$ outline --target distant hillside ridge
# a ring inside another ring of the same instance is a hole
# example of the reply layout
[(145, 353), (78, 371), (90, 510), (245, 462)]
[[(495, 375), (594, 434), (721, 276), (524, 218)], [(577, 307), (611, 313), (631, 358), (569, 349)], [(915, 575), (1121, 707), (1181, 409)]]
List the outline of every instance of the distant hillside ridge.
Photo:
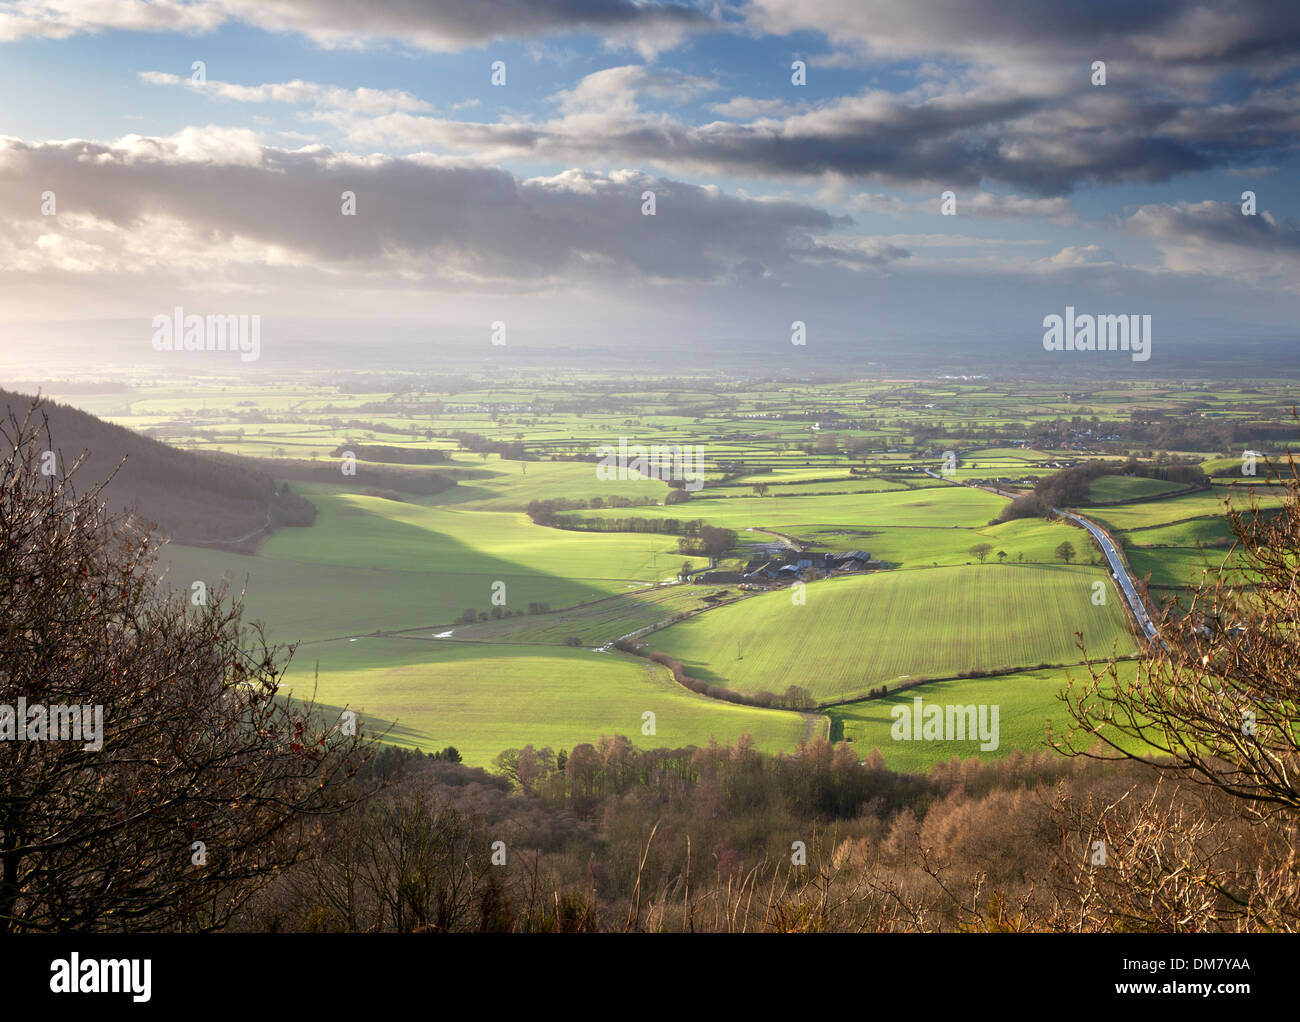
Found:
[(331, 457), (341, 457), (349, 450), (356, 459), (378, 463), (414, 465), (447, 464), (450, 460), (449, 452), (441, 449), (406, 448), (390, 445), (381, 445), (359, 444), (346, 441), (331, 452)]
[(351, 466), (355, 471), (345, 476), (342, 471), (343, 462), (336, 460), (316, 460), (239, 456), (222, 453), (215, 453), (209, 456), (214, 460), (238, 463), (273, 474), (275, 478), (317, 484), (335, 484), (346, 482), (358, 487), (390, 490), (409, 495), (430, 496), (458, 486), (457, 480), (449, 474), (426, 469), (356, 461)]
[[(131, 513), (177, 543), (247, 550), (276, 526), (309, 525), (315, 520), (316, 507), (258, 467), (234, 457), (217, 458), (181, 450), (100, 419), (78, 409), (42, 398), (36, 416), (48, 422), (48, 441), (57, 457), (59, 473), (81, 459), (81, 464), (72, 477), (72, 486), (81, 493), (109, 480), (100, 495), (111, 513)], [(22, 422), (36, 397), (0, 389), (0, 413), (7, 421), (11, 415)]]

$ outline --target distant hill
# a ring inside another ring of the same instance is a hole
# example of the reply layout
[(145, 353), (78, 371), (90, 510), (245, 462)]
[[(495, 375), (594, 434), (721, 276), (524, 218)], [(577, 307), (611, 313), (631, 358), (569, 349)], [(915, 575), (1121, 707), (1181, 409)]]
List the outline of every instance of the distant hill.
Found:
[[(38, 413), (48, 419), (49, 438), (62, 468), (85, 456), (71, 481), (81, 493), (113, 476), (101, 495), (113, 513), (128, 511), (179, 543), (247, 549), (275, 525), (310, 525), (317, 509), (262, 469), (234, 457), (215, 458), (176, 449), (66, 405), (46, 400)], [(0, 413), (7, 421), (11, 412), (21, 421), (29, 410), (34, 397), (0, 389)]]

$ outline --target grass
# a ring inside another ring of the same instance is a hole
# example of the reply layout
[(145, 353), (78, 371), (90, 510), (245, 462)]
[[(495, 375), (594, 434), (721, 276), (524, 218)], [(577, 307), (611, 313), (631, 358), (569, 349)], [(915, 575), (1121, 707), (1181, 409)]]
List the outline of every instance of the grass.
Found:
[(516, 511), (525, 509), (530, 501), (563, 498), (589, 500), (596, 497), (604, 499), (614, 496), (663, 500), (669, 489), (664, 483), (656, 480), (598, 480), (593, 462), (539, 461), (534, 462), (504, 461), (492, 454), (485, 462), (476, 457), (465, 465), (473, 474), (473, 478), (460, 482), (457, 488), (440, 496), (440, 503), (455, 503), (460, 510)]
[(1193, 587), (1203, 582), (1214, 582), (1222, 565), (1224, 582), (1241, 582), (1241, 574), (1233, 569), (1233, 559), (1229, 558), (1229, 551), (1221, 549), (1199, 550), (1195, 548), (1173, 547), (1154, 550), (1130, 547), (1125, 554), (1135, 577), (1143, 578), (1149, 573), (1152, 586)]
[[(875, 686), (921, 677), (943, 677), (974, 669), (994, 671), (1014, 667), (1077, 662), (1081, 657), (1073, 634), (1081, 632), (1092, 655), (1108, 654), (1114, 641), (1123, 654), (1135, 647), (1127, 630), (1120, 598), (1104, 571), (1077, 566), (989, 565), (889, 572), (827, 580), (808, 585), (805, 605), (793, 605), (791, 591), (779, 590), (712, 611), (652, 634), (648, 646), (681, 660), (690, 675), (743, 692), (780, 691), (798, 684), (822, 702), (864, 694)], [(1091, 604), (1092, 582), (1106, 580), (1106, 606)]]
[[(470, 765), (488, 765), (501, 750), (531, 744), (559, 749), (596, 741), (603, 735), (624, 735), (640, 748), (702, 746), (712, 738), (726, 743), (748, 732), (758, 748), (768, 751), (791, 750), (810, 733), (826, 735), (827, 718), (725, 703), (692, 693), (675, 684), (664, 667), (623, 654), (530, 645), (505, 646), (367, 638), (321, 644), (299, 652), (287, 675), (286, 686), (296, 697), (310, 697), (315, 683), (315, 701), (333, 713), (347, 707), (357, 712), (370, 730), (391, 728), (391, 742), (430, 751), (454, 745)], [(642, 735), (644, 712), (655, 713), (655, 735)]]
[(1081, 531), (1061, 522), (1049, 523), (1041, 519), (1025, 519), (979, 528), (889, 526), (860, 530), (829, 526), (799, 529), (798, 538), (814, 543), (813, 553), (863, 548), (874, 557), (906, 568), (969, 564), (977, 559), (969, 552), (973, 546), (987, 542), (994, 547), (989, 560), (996, 561), (996, 551), (1005, 550), (1009, 561), (1051, 563), (1055, 561), (1055, 548), (1068, 539), (1081, 552), (1090, 549)]
[(535, 616), (505, 618), (454, 628), (452, 641), (533, 643), (538, 644), (564, 644), (569, 637), (577, 637), (583, 646), (600, 646), (629, 633), (661, 622), (680, 612), (709, 607), (704, 597), (714, 593), (725, 592), (734, 597), (738, 592), (733, 588), (687, 584), (672, 584), (606, 598), (577, 607)]
[[(833, 480), (801, 482), (778, 484), (769, 484), (769, 496), (786, 497), (803, 496), (815, 494), (872, 493), (909, 489), (903, 483), (892, 479), (868, 476), (855, 476)], [(752, 496), (752, 486), (733, 483), (724, 486), (706, 487), (714, 496)]]
[(997, 514), (1006, 501), (989, 493), (966, 487), (947, 486), (924, 489), (857, 494), (710, 499), (707, 486), (700, 495), (681, 505), (578, 513), (609, 518), (640, 517), (673, 517), (683, 519), (702, 519), (709, 524), (740, 530), (752, 526), (784, 531), (818, 523), (834, 523), (838, 525), (891, 525), (904, 521), (917, 526), (982, 527)]
[(1195, 547), (1197, 543), (1205, 545), (1231, 543), (1232, 533), (1226, 518), (1219, 516), (1194, 519), (1176, 524), (1137, 531), (1124, 534), (1125, 541), (1129, 548), (1138, 547)]
[(569, 532), (536, 526), (523, 513), (474, 511), (385, 500), (315, 487), (302, 487), (321, 511), (314, 527), (278, 530), (253, 557), (169, 545), (160, 560), (172, 566), (171, 577), (184, 587), (201, 578), (212, 589), (225, 575), (238, 590), (247, 582), (248, 615), (268, 621), (277, 641), (290, 642), (451, 623), (467, 608), (490, 611), (493, 583), (505, 582), (506, 610), (525, 610), (532, 602), (544, 602), (557, 609), (643, 587), (673, 574), (684, 560), (671, 536)]
[[(998, 759), (1019, 751), (1049, 750), (1045, 740), (1049, 720), (1056, 735), (1064, 734), (1070, 722), (1063, 703), (1057, 698), (1072, 677), (1079, 685), (1090, 681), (1086, 667), (1073, 668), (1037, 670), (980, 678), (932, 682), (880, 698), (828, 709), (833, 727), (853, 742), (858, 758), (866, 758), (871, 749), (879, 749), (886, 764), (894, 770), (918, 772), (952, 758)], [(890, 732), (897, 718), (891, 714), (895, 706), (914, 707), (913, 700), (919, 696), (924, 705), (998, 706), (998, 748), (983, 752), (978, 741), (936, 741), (896, 740)]]
[(1185, 484), (1176, 483), (1163, 480), (1119, 475), (1104, 475), (1095, 480), (1090, 487), (1088, 496), (1090, 500), (1103, 502), (1125, 500), (1159, 494), (1185, 488)]
[[(1109, 507), (1093, 509), (1082, 508), (1083, 513), (1112, 529), (1124, 531), (1168, 524), (1199, 517), (1223, 516), (1225, 509), (1225, 498), (1231, 497), (1233, 507), (1243, 511), (1249, 506), (1249, 494), (1245, 487), (1238, 486), (1230, 491), (1225, 487), (1209, 492), (1202, 491), (1184, 496), (1118, 507)], [(1260, 507), (1274, 507), (1280, 504), (1282, 495), (1266, 492), (1261, 486), (1259, 496)]]
[[(987, 525), (1006, 502), (971, 488), (955, 487), (907, 469), (922, 462), (913, 428), (938, 422), (949, 435), (926, 446), (959, 452), (961, 479), (1051, 472), (1044, 463), (1081, 457), (1078, 451), (979, 449), (962, 436), (967, 423), (982, 428), (1084, 414), (1059, 386), (860, 381), (813, 386), (772, 382), (734, 389), (724, 405), (703, 373), (659, 386), (603, 386), (590, 393), (592, 409), (568, 372), (526, 381), (485, 378), (414, 392), (359, 377), (339, 386), (252, 387), (230, 378), (74, 398), (135, 428), (165, 424), (183, 434), (187, 417), (217, 422), (183, 445), (320, 459), (345, 440), (448, 449), (460, 486), (431, 498), (390, 501), (346, 493), (346, 486), (295, 486), (320, 507), (312, 529), (280, 529), (255, 558), (170, 546), (163, 557), (186, 590), (191, 580), (247, 577), (249, 615), (266, 619), (278, 640), (305, 639), (291, 681), (304, 685), (318, 657), (322, 698), (362, 709), (377, 722), (398, 720), (394, 740), (432, 749), (455, 743), (472, 763), (528, 742), (568, 747), (604, 734), (624, 733), (643, 747), (730, 740), (746, 730), (762, 749), (789, 749), (826, 719), (707, 701), (672, 684), (657, 664), (562, 645), (572, 635), (590, 647), (701, 605), (707, 588), (647, 584), (671, 575), (683, 561), (672, 536), (577, 533), (535, 527), (521, 512), (535, 498), (664, 497), (661, 482), (601, 482), (592, 463), (547, 459), (591, 452), (626, 435), (631, 442), (700, 444), (707, 450), (706, 489), (683, 504), (573, 513), (617, 518), (694, 518), (736, 529), (744, 543), (772, 540), (752, 526), (804, 538), (814, 551), (865, 549), (900, 569), (872, 577), (813, 583), (797, 608), (786, 590), (707, 612), (653, 636), (705, 679), (750, 691), (812, 688), (820, 699), (857, 694), (903, 676), (1078, 660), (1073, 632), (1083, 630), (1092, 653), (1131, 649), (1118, 596), (1107, 583), (1108, 607), (1090, 605), (1091, 584), (1105, 571), (1055, 562), (1054, 550), (1066, 538), (1086, 557), (1092, 552), (1083, 532), (1022, 518), (999, 526)], [(927, 683), (913, 693), (979, 704), (997, 699), (1002, 708), (997, 752), (891, 741), (890, 699), (831, 709), (864, 756), (868, 741), (905, 770), (958, 754), (1005, 755), (1010, 749), (1038, 747), (1043, 721), (1057, 711), (1065, 670)], [(1201, 571), (1201, 555), (1193, 547), (1226, 536), (1219, 500), (1227, 490), (1096, 510), (1093, 515), (1121, 532), (1136, 573), (1151, 570), (1157, 584), (1181, 584)], [(798, 448), (818, 439), (789, 409), (834, 408), (873, 427), (828, 430), (899, 452), (852, 459)], [(1173, 404), (1191, 393), (1158, 387), (1119, 386), (1086, 395), (1102, 417)], [(423, 440), (424, 427), (514, 440), (544, 460), (517, 462), (456, 450), (449, 439)], [(458, 626), (451, 624), (468, 607), (489, 610), (493, 582), (505, 582), (508, 610), (540, 600), (557, 612)], [(1168, 490), (1170, 484), (1105, 476), (1092, 497), (1120, 499)], [(975, 543), (989, 543), (995, 552), (985, 567), (970, 564)], [(1207, 389), (1196, 398), (1230, 407), (1232, 393)], [(658, 714), (657, 736), (642, 736), (640, 712)], [(409, 638), (336, 638), (414, 628)], [(772, 486), (766, 498), (752, 494), (756, 482)], [(433, 640), (434, 631), (454, 630), (453, 640)]]

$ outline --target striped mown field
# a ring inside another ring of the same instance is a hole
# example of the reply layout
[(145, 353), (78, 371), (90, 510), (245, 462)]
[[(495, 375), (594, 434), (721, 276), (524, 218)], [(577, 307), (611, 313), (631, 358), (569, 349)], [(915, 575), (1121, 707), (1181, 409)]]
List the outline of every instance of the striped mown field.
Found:
[[(1082, 633), (1091, 657), (1104, 656), (1115, 642), (1123, 654), (1134, 650), (1119, 596), (1105, 571), (1084, 566), (991, 564), (888, 572), (809, 583), (804, 606), (794, 604), (792, 590), (780, 590), (727, 606), (652, 634), (648, 646), (681, 660), (689, 674), (742, 692), (783, 691), (790, 685), (801, 686), (822, 702), (862, 695), (874, 687), (920, 677), (944, 677), (975, 669), (993, 671), (1014, 667), (1078, 662), (1075, 632)], [(1103, 581), (1106, 604), (1093, 604), (1093, 582)]]
[[(500, 750), (528, 745), (566, 749), (607, 736), (624, 735), (640, 748), (703, 746), (712, 738), (728, 743), (747, 733), (763, 751), (791, 750), (806, 737), (827, 735), (826, 716), (765, 709), (724, 702), (684, 690), (661, 665), (627, 655), (551, 646), (425, 642), (368, 638), (317, 644), (301, 649), (286, 676), (286, 688), (300, 699), (313, 696), (333, 714), (346, 707), (356, 711), (368, 730), (385, 732), (393, 743), (434, 751), (453, 744), (470, 765), (488, 766)], [(645, 712), (654, 713), (654, 733), (644, 733)]]
[[(887, 765), (898, 771), (923, 771), (940, 760), (977, 756), (983, 760), (1005, 757), (1018, 751), (1047, 751), (1046, 735), (1049, 721), (1056, 736), (1062, 736), (1070, 729), (1070, 716), (1058, 696), (1073, 679), (1080, 688), (1089, 682), (1089, 674), (1084, 666), (1020, 672), (998, 676), (935, 682), (874, 699), (833, 708), (829, 713), (843, 739), (853, 741), (855, 752), (863, 759), (873, 747), (879, 749)], [(892, 731), (898, 718), (892, 713), (897, 706), (913, 707), (918, 696), (924, 706), (974, 705), (998, 707), (998, 747), (983, 751), (978, 741), (953, 739), (934, 741), (898, 740)], [(1129, 681), (1136, 672), (1132, 661), (1120, 666), (1122, 680)]]

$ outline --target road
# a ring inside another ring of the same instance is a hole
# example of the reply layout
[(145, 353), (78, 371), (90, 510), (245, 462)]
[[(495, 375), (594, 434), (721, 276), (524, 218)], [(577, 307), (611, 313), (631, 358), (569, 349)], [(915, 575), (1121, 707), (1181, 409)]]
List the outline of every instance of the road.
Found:
[(786, 547), (796, 552), (802, 552), (803, 548), (800, 544), (791, 537), (775, 532), (771, 530), (754, 527), (749, 527), (744, 531), (751, 531), (763, 533), (777, 537)]
[[(1103, 529), (1082, 515), (1060, 508), (1052, 508), (1053, 512), (1076, 523), (1089, 532), (1097, 542), (1109, 562), (1112, 573), (1129, 608), (1148, 640), (1155, 637), (1156, 629), (1136, 588), (1135, 582), (1113, 542)], [(924, 469), (926, 475), (959, 485), (969, 485), (1008, 499), (1014, 499), (1020, 495), (988, 486), (964, 483), (947, 479), (932, 470)]]
[(1135, 586), (1134, 581), (1117, 549), (1105, 531), (1085, 517), (1064, 509), (1052, 508), (1056, 513), (1075, 522), (1087, 530), (1097, 542), (1106, 556), (1114, 576), (1130, 608), (1148, 640), (1153, 639), (1156, 634), (1156, 629)]

